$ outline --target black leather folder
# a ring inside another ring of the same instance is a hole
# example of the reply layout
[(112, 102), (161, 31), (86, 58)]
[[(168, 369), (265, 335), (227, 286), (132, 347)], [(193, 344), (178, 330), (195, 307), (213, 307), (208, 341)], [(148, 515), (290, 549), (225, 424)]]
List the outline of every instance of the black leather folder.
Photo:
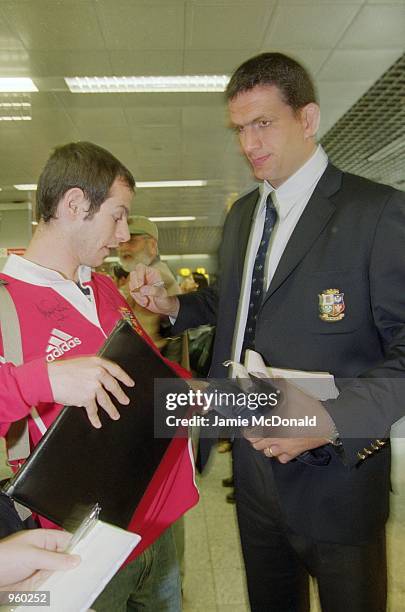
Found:
[[(96, 429), (92, 427), (83, 408), (65, 407), (25, 463), (7, 485), (5, 492), (16, 501), (65, 528), (71, 528), (75, 521), (81, 521), (84, 513), (97, 502), (101, 505), (100, 519), (126, 529), (150, 481), (159, 465), (171, 439), (154, 437), (154, 382), (156, 378), (176, 379), (177, 389), (188, 390), (187, 382), (181, 380), (163, 360), (126, 321), (119, 321), (98, 355), (116, 362), (135, 380), (135, 388), (123, 387), (130, 398), (130, 404), (125, 407), (114, 401), (122, 417), (115, 422), (100, 408), (99, 415), (102, 422), (102, 429)], [(164, 402), (157, 402), (162, 416), (165, 411)]]

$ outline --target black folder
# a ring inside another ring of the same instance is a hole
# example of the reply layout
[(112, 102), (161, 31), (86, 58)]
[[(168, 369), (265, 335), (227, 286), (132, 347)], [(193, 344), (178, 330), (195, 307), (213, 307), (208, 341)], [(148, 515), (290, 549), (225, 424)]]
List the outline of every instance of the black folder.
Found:
[[(83, 408), (69, 406), (64, 408), (25, 463), (9, 482), (4, 491), (16, 501), (63, 527), (71, 529), (96, 502), (101, 506), (100, 519), (123, 528), (127, 527), (171, 440), (154, 436), (154, 382), (156, 378), (167, 379), (176, 379), (177, 390), (189, 388), (132, 327), (128, 322), (123, 320), (118, 323), (98, 354), (117, 363), (135, 380), (135, 387), (123, 387), (131, 402), (127, 407), (114, 402), (122, 417), (115, 422), (102, 410), (98, 410), (103, 427), (97, 430), (91, 425)], [(163, 419), (165, 409), (164, 402), (157, 402)]]

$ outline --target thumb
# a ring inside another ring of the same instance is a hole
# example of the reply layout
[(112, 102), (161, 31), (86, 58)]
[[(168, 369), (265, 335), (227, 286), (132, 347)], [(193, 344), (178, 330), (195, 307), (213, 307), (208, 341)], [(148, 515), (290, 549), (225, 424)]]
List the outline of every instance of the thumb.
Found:
[(40, 548), (34, 548), (32, 556), (32, 560), (36, 570), (42, 569), (47, 570), (68, 570), (78, 566), (81, 561), (80, 555), (74, 555), (66, 553), (48, 551)]

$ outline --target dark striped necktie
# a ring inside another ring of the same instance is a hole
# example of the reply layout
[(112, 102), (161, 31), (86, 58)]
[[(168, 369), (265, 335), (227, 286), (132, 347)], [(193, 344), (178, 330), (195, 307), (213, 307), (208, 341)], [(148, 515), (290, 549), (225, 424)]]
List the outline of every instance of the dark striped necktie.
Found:
[(244, 337), (242, 349), (241, 362), (243, 362), (245, 352), (247, 348), (255, 349), (255, 336), (257, 317), (263, 300), (264, 292), (264, 280), (266, 257), (272, 232), (277, 220), (277, 212), (274, 205), (275, 195), (273, 190), (267, 197), (265, 218), (261, 240), (256, 255), (252, 275), (248, 312)]

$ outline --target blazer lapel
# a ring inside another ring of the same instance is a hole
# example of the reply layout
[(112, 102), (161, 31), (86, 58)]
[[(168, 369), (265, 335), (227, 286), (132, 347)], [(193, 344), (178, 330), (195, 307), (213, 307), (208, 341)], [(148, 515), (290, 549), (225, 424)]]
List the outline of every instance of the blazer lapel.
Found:
[(328, 197), (338, 190), (340, 185), (342, 174), (337, 168), (329, 164), (324, 174), (318, 184), (296, 226), (288, 242), (269, 287), (265, 299), (266, 300), (273, 294), (293, 271), (302, 260), (326, 225), (335, 210), (335, 206)]
[(238, 235), (233, 237), (238, 244), (238, 251), (239, 255), (237, 258), (237, 278), (241, 287), (245, 260), (250, 235), (252, 227), (252, 221), (255, 209), (259, 196), (259, 189), (255, 189), (246, 196), (246, 200), (241, 208), (241, 217), (239, 227)]

